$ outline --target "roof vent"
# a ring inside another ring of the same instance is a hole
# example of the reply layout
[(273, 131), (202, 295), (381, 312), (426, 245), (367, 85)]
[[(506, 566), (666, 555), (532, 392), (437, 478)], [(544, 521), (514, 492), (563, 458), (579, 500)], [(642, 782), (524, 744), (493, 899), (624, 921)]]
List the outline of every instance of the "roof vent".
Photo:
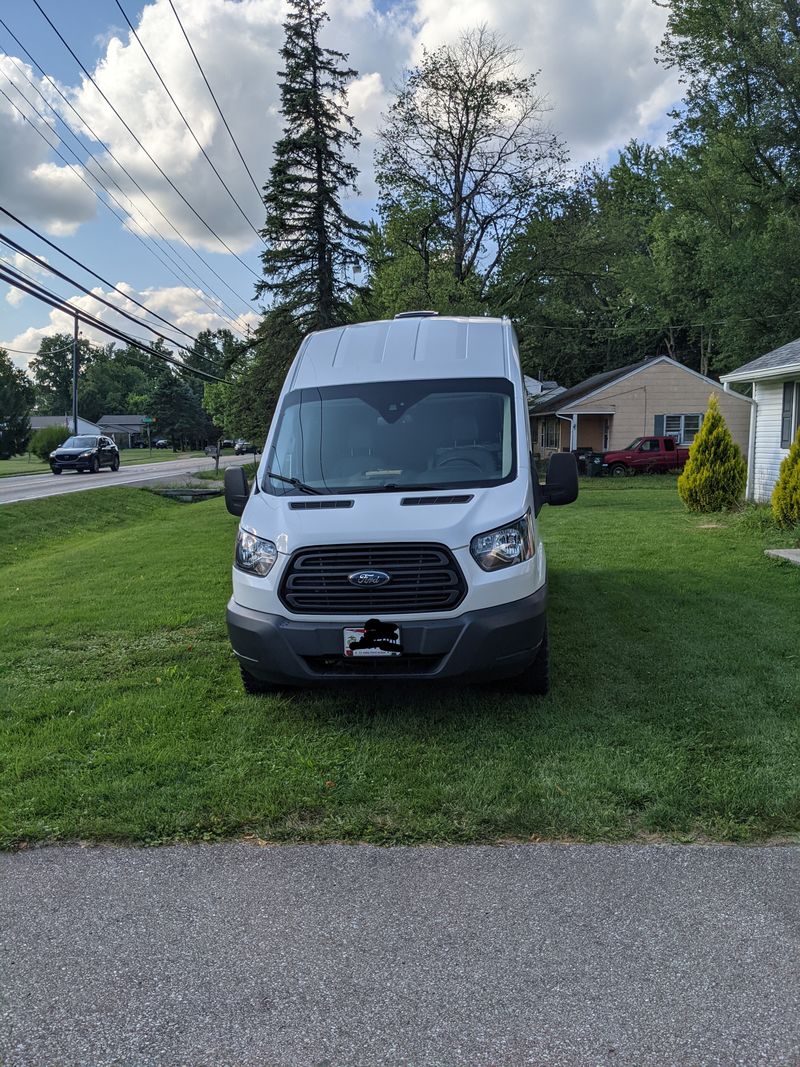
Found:
[(408, 311), (399, 313), (394, 316), (395, 319), (425, 318), (432, 317), (438, 317), (439, 313), (437, 311), (427, 310), (420, 310), (418, 311)]

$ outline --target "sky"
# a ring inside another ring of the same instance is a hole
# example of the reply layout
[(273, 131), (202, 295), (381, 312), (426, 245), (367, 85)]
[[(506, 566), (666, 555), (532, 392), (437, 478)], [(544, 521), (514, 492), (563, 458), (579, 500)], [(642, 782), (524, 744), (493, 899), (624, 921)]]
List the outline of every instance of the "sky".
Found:
[[(143, 314), (132, 299), (144, 304), (189, 333), (233, 325), (243, 334), (257, 323), (259, 306), (254, 297), (264, 210), (191, 54), (169, 0), (39, 0), (39, 4), (129, 128), (124, 127), (31, 0), (0, 1), (0, 93), (0, 205), (103, 277), (131, 300), (92, 279), (41, 240), (0, 213), (0, 232), (138, 318)], [(359, 195), (345, 203), (350, 213), (366, 219), (374, 209), (376, 194), (372, 171), (375, 131), (402, 72), (430, 50), (483, 23), (503, 34), (519, 48), (520, 70), (537, 74), (537, 87), (547, 100), (549, 122), (566, 144), (573, 167), (594, 161), (607, 166), (631, 137), (663, 144), (680, 93), (675, 74), (654, 63), (667, 12), (648, 0), (409, 0), (328, 0), (324, 45), (348, 53), (358, 76), (349, 88), (349, 108), (361, 133)], [(258, 187), (268, 176), (272, 147), (282, 128), (277, 75), (285, 12), (284, 0), (171, 0)], [(0, 343), (23, 368), (44, 335), (73, 329), (69, 317), (0, 282)], [(97, 317), (142, 337), (149, 334), (2, 244), (0, 258)], [(126, 13), (181, 110), (233, 195), (229, 197), (187, 129), (125, 21)], [(118, 202), (95, 195), (95, 174), (108, 186)], [(134, 140), (131, 130), (179, 191), (172, 188)], [(83, 324), (82, 335), (105, 343), (107, 339)], [(23, 46), (53, 83), (25, 56)], [(227, 252), (205, 224), (229, 247)]]

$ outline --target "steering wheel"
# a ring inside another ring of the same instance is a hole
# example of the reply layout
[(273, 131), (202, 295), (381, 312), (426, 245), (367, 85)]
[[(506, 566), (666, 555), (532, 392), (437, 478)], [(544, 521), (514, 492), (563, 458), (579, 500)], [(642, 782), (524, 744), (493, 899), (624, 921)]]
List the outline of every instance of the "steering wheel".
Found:
[(455, 464), (460, 465), (468, 464), (483, 472), (483, 467), (481, 463), (474, 459), (466, 456), (452, 456), (444, 458), (436, 464), (436, 469)]

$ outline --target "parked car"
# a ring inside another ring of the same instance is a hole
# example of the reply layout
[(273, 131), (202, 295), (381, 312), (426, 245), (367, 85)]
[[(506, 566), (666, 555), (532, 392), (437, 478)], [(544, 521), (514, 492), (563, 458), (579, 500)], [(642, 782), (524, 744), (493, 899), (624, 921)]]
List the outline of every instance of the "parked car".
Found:
[(65, 470), (71, 470), (97, 473), (103, 466), (107, 467), (116, 472), (120, 466), (119, 450), (109, 437), (90, 435), (70, 436), (66, 441), (50, 454), (50, 466), (53, 473), (59, 475)]
[(221, 442), (221, 448), (234, 448), (235, 443), (233, 439), (223, 439)]
[(636, 438), (625, 450), (603, 453), (603, 470), (613, 476), (622, 476), (644, 473), (665, 472), (676, 469), (682, 469), (686, 462), (689, 450), (678, 446), (674, 438), (670, 437), (653, 436)]
[(302, 686), (362, 679), (479, 681), (513, 678), (515, 689), (539, 695), (549, 690), (546, 563), (537, 520), (542, 504), (570, 504), (579, 488), (575, 456), (560, 452), (551, 458), (544, 486), (532, 466), (527, 400), (513, 327), (507, 319), (405, 317), (322, 331), (307, 337), (284, 385), (251, 493), (242, 467), (225, 470), (226, 506), (240, 520), (233, 570), (233, 594), (227, 609), (228, 630), (246, 691), (259, 694), (279, 686)]
[(254, 447), (252, 443), (241, 438), (234, 442), (234, 451), (236, 455), (240, 455), (252, 452), (254, 452)]
[(170, 447), (170, 443), (166, 439), (160, 438), (153, 442), (153, 447), (159, 449), (167, 449)]

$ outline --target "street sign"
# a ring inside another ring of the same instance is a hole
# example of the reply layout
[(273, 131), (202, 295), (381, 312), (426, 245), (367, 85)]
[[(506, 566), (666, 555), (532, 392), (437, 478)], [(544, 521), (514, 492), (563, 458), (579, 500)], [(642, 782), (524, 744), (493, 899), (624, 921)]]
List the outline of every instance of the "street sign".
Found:
[(140, 421), (144, 424), (151, 424), (155, 421), (153, 417), (147, 416), (143, 416)]

